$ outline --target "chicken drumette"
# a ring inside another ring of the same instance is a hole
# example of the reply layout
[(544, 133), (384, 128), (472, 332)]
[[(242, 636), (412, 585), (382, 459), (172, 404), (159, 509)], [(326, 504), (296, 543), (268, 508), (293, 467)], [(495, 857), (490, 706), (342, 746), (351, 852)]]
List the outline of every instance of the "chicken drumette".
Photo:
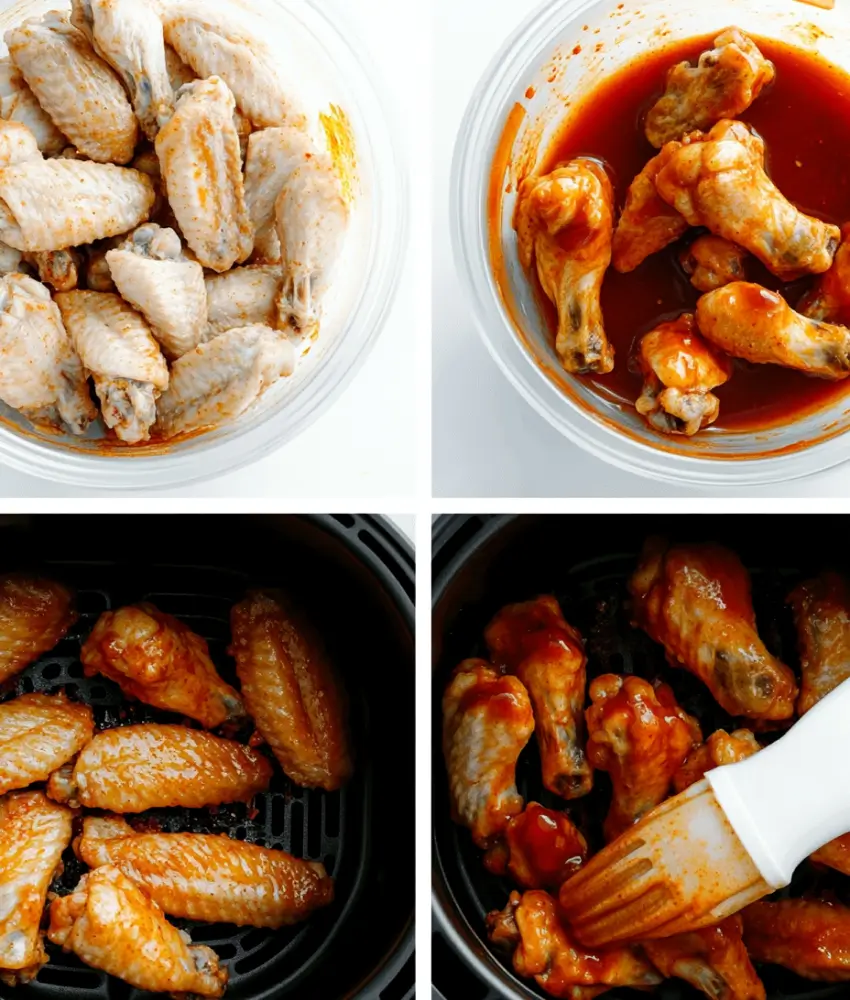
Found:
[(674, 775), (674, 788), (677, 793), (683, 791), (702, 778), (706, 772), (716, 767), (738, 762), (747, 758), (761, 749), (753, 733), (746, 728), (727, 733), (721, 729), (711, 734), (705, 742), (692, 751)]
[(820, 277), (814, 287), (800, 302), (798, 310), (801, 314), (811, 319), (850, 327), (850, 223), (842, 228), (842, 239), (829, 270)]
[(808, 979), (836, 982), (850, 980), (850, 908), (827, 901), (799, 899), (784, 899), (777, 902), (757, 902), (743, 909), (744, 940), (751, 958), (756, 961), (781, 965)]
[(745, 278), (745, 262), (747, 255), (740, 247), (721, 237), (707, 234), (699, 237), (680, 253), (680, 262), (692, 285), (701, 292), (708, 292)]
[(489, 851), (485, 858), (485, 866), (495, 874), (509, 873), (514, 882), (526, 889), (556, 889), (582, 866), (587, 857), (588, 849), (585, 839), (566, 813), (546, 808), (535, 802), (529, 802), (521, 814), (512, 818), (506, 828), (504, 838)]
[(77, 619), (71, 592), (61, 584), (41, 578), (12, 574), (0, 579), (0, 683), (21, 671), (43, 653), (53, 648)]

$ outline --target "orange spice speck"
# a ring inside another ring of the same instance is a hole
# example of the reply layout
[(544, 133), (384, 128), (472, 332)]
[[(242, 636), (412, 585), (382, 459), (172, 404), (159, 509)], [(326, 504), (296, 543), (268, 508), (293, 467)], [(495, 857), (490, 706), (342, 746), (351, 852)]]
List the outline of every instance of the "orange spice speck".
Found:
[(580, 44), (576, 45), (572, 51), (574, 55), (578, 55), (582, 52), (582, 48)]
[(526, 91), (525, 95), (526, 99), (530, 100), (534, 98), (536, 94), (536, 91), (534, 87), (530, 86)]

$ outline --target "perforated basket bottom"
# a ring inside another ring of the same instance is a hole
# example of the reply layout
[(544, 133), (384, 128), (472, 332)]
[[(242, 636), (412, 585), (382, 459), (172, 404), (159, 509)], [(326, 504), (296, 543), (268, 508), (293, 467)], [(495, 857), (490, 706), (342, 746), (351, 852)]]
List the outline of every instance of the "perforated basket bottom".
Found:
[[(283, 996), (302, 982), (334, 939), (359, 895), (368, 844), (365, 809), (372, 780), (364, 761), (360, 760), (354, 780), (334, 794), (295, 786), (274, 762), (274, 776), (269, 791), (255, 797), (251, 808), (240, 803), (199, 810), (158, 808), (128, 819), (148, 821), (166, 832), (182, 831), (220, 833), (323, 863), (336, 882), (336, 901), (301, 924), (276, 930), (206, 924), (170, 918), (197, 942), (211, 946), (229, 969), (228, 1000), (248, 1000), (274, 985), (276, 996)], [(117, 685), (101, 677), (84, 678), (78, 651), (100, 613), (107, 609), (145, 600), (182, 620), (205, 639), (221, 676), (235, 684), (233, 662), (225, 653), (230, 640), (229, 609), (255, 581), (240, 573), (205, 567), (163, 566), (131, 571), (110, 564), (44, 563), (44, 571), (75, 588), (80, 619), (70, 633), (52, 650), (4, 687), (0, 701), (30, 691), (56, 692), (63, 689), (75, 700), (92, 705), (97, 729), (148, 721), (177, 722), (179, 717), (125, 699)], [(49, 961), (32, 984), (17, 989), (14, 996), (70, 1000), (151, 1000), (154, 996), (87, 966), (48, 942)], [(50, 888), (61, 896), (71, 891), (86, 868), (68, 849), (63, 859), (65, 869)], [(364, 707), (350, 689), (355, 740)], [(235, 737), (246, 741), (250, 729)]]

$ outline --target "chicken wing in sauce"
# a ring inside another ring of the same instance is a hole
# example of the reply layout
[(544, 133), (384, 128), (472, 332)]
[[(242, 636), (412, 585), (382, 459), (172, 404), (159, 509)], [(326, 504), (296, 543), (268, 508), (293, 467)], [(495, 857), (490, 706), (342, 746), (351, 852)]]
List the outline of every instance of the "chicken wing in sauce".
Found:
[(606, 337), (600, 301), (600, 292), (612, 251), (614, 200), (613, 188), (606, 172), (598, 162), (590, 159), (576, 159), (546, 176), (526, 179), (520, 189), (517, 210), (517, 226), (520, 260), (528, 271), (535, 263), (542, 289), (558, 310), (558, 329), (555, 346), (564, 368), (570, 372), (609, 373), (614, 367), (614, 352)]
[(645, 123), (646, 137), (654, 147), (660, 148), (669, 141), (680, 139), (692, 131), (705, 129), (724, 118), (736, 118), (749, 108), (766, 86), (773, 82), (776, 68), (762, 54), (754, 42), (738, 28), (730, 27), (714, 39), (714, 48), (702, 53), (696, 67), (685, 61), (676, 65), (668, 71), (665, 93), (648, 112)]
[(803, 298), (798, 306), (798, 312), (809, 318), (850, 327), (850, 223), (842, 228), (842, 239), (829, 270), (820, 277), (811, 291)]
[(515, 783), (516, 764), (535, 727), (530, 697), (521, 681), (512, 676), (502, 676), (484, 660), (472, 659), (463, 662), (457, 667), (443, 697), (443, 750), (448, 772), (453, 821), (471, 829), (474, 842), (485, 850), (503, 835), (510, 819), (522, 812), (523, 802)]
[(765, 720), (784, 720), (792, 716), (798, 689), (792, 671), (769, 653), (757, 633), (748, 573), (734, 552), (713, 544), (672, 546), (663, 539), (651, 538), (646, 542), (638, 567), (628, 584), (632, 599), (633, 621), (664, 647), (671, 666), (683, 666), (704, 682), (720, 705), (732, 715)]
[(158, 708), (194, 718), (207, 728), (213, 728), (228, 720), (242, 717), (245, 713), (239, 694), (220, 678), (210, 657), (206, 641), (177, 619), (160, 611), (153, 604), (143, 603), (105, 612), (100, 616), (79, 654), (87, 676), (102, 675), (116, 682), (125, 694)]
[(836, 572), (824, 572), (820, 576), (803, 582), (789, 595), (788, 602), (791, 606), (797, 631), (801, 668), (801, 684), (797, 712), (802, 715), (827, 694), (850, 676), (850, 584)]
[(556, 599), (551, 596), (542, 596), (533, 601), (507, 606), (500, 611), (487, 627), (485, 637), (492, 663), (519, 677), (532, 700), (544, 787), (556, 794), (570, 800), (588, 793), (592, 785), (592, 773), (584, 752), (585, 730), (583, 715), (586, 684), (586, 660), (582, 635), (565, 621)]
[(747, 255), (739, 246), (721, 237), (708, 234), (699, 237), (680, 253), (680, 262), (692, 285), (701, 292), (709, 292), (728, 284), (745, 279), (745, 262)]
[(747, 758), (761, 749), (760, 745), (751, 731), (747, 729), (736, 730), (729, 734), (721, 729), (711, 734), (705, 742), (691, 751), (674, 776), (674, 788), (677, 793), (683, 791), (691, 785), (702, 779), (706, 772), (716, 767), (738, 762)]
[(840, 228), (804, 214), (785, 198), (765, 172), (765, 143), (742, 122), (722, 120), (708, 134), (695, 133), (687, 137), (659, 171), (656, 180), (657, 192), (693, 226), (705, 226), (713, 233), (737, 244), (757, 257), (766, 267), (785, 281), (809, 273), (824, 273), (831, 267), (840, 236)]
[(287, 775), (299, 785), (335, 790), (347, 781), (353, 770), (347, 720), (347, 699), (342, 681), (327, 651), (324, 640), (307, 616), (281, 591), (253, 591), (231, 610), (232, 643), (230, 651), (235, 660), (242, 693), (247, 709)]
[(663, 323), (641, 339), (638, 351), (638, 363), (644, 379), (642, 392), (635, 404), (638, 413), (644, 416), (652, 427), (663, 433), (692, 435), (717, 420), (721, 403), (711, 390), (727, 381), (732, 376), (732, 365), (727, 357), (715, 349), (699, 335), (693, 314), (684, 314), (675, 321)]
[(687, 756), (702, 738), (698, 722), (681, 709), (668, 685), (661, 683), (654, 685), (639, 677), (608, 674), (595, 678), (590, 687), (591, 706), (586, 711), (588, 731), (587, 754), (593, 766), (609, 773), (613, 789), (612, 802), (604, 824), (604, 833), (607, 840), (612, 840), (667, 797), (674, 775)]
[(850, 908), (826, 901), (799, 899), (785, 899), (775, 902), (757, 902), (742, 910), (744, 926), (744, 940), (751, 958), (755, 961), (781, 965), (808, 979), (836, 982), (850, 980)]
[(18, 574), (11, 574), (0, 578), (0, 683), (20, 672), (43, 653), (52, 649), (77, 620), (72, 593), (61, 584), (46, 579)]
[(697, 324), (706, 338), (729, 354), (756, 364), (776, 364), (830, 380), (841, 380), (850, 375), (850, 328), (810, 319), (794, 311), (781, 295), (753, 283), (735, 282), (701, 297), (697, 305)]

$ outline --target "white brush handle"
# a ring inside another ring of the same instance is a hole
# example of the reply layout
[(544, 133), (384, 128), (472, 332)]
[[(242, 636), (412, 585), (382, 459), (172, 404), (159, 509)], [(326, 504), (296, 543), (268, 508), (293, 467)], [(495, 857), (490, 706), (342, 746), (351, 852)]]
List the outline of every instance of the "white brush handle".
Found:
[(782, 738), (746, 760), (709, 771), (705, 776), (729, 822), (766, 882), (776, 888), (789, 884), (796, 866), (812, 852), (835, 837), (850, 831), (850, 683), (848, 679), (807, 712)]

